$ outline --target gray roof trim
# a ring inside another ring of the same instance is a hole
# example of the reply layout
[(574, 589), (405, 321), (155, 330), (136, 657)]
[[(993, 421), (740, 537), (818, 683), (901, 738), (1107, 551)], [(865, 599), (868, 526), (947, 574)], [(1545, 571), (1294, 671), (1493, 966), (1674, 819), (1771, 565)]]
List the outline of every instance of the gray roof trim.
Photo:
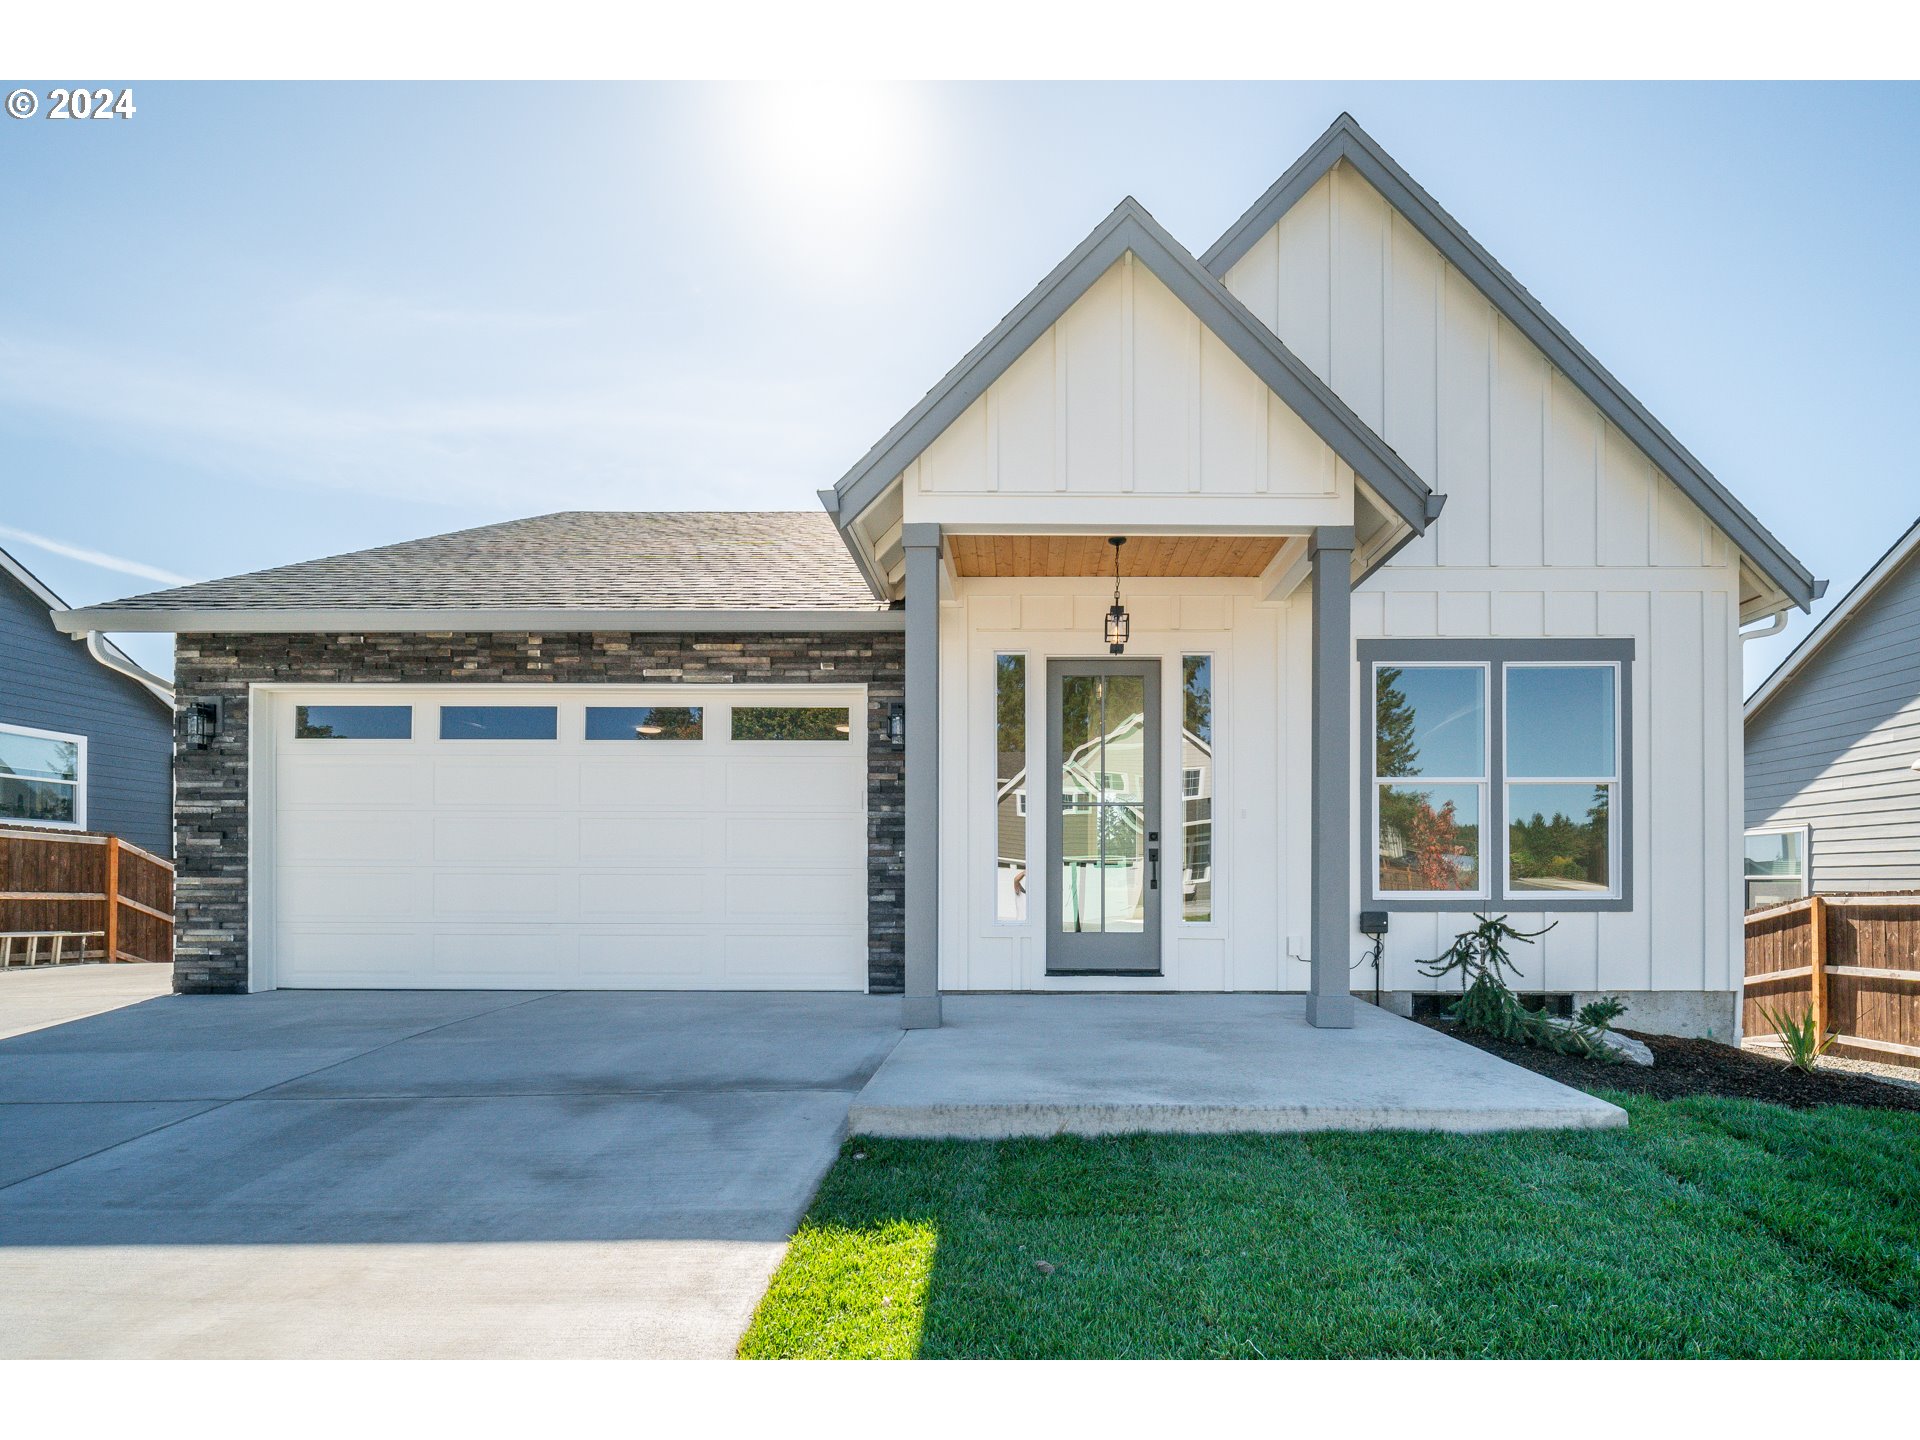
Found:
[(851, 515), (846, 522), (842, 520), (840, 496), (836, 490), (829, 488), (816, 491), (824, 510), (832, 519), (843, 544), (873, 595), (884, 604), (891, 599), (890, 586), (876, 559), (856, 538), (851, 528)]
[(1920, 521), (1916, 521), (1875, 563), (1827, 614), (1807, 633), (1745, 702), (1744, 721), (1750, 723), (1764, 706), (1771, 702), (1872, 596), (1920, 550)]
[(1745, 507), (1482, 246), (1403, 170), (1348, 114), (1344, 113), (1202, 257), (1202, 263), (1214, 276), (1223, 276), (1327, 172), (1344, 158), (1560, 369), (1606, 416), (1640, 447), (1734, 542), (1760, 574), (1803, 610), (1826, 589)]
[[(139, 665), (102, 634), (88, 643), (88, 655), (91, 660), (135, 682), (155, 698), (171, 713), (174, 701), (174, 690), (168, 682)], [(66, 603), (7, 551), (0, 549), (0, 569), (17, 581), (38, 600), (46, 604), (57, 628), (79, 640), (87, 640), (86, 632), (67, 632), (57, 618), (66, 611)], [(122, 630), (141, 628), (120, 626)]]
[(889, 484), (1124, 254), (1130, 251), (1283, 400), (1417, 532), (1424, 532), (1437, 510), (1437, 496), (1391, 448), (1132, 198), (1127, 197), (834, 486), (839, 502), (834, 518), (843, 531)]
[(732, 610), (662, 609), (640, 610), (353, 608), (259, 609), (198, 608), (119, 610), (109, 607), (55, 611), (55, 626), (72, 635), (108, 628), (123, 632), (196, 633), (487, 633), (492, 632), (739, 633), (874, 632), (903, 630), (904, 618), (899, 610)]

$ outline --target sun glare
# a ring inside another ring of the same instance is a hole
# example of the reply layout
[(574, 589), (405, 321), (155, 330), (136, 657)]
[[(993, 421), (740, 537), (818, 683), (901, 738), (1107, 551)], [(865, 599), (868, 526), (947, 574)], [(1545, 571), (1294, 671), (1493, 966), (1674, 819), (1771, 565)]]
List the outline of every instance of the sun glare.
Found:
[(773, 181), (794, 190), (815, 193), (841, 202), (880, 193), (898, 181), (913, 143), (916, 118), (911, 98), (904, 90), (876, 85), (823, 84), (775, 86), (756, 91), (753, 104), (743, 107), (751, 125), (747, 142)]

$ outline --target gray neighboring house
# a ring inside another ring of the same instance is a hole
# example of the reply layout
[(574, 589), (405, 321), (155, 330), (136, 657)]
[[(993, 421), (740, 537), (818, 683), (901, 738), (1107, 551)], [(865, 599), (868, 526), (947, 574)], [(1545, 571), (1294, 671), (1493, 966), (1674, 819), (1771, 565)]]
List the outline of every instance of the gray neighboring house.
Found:
[(172, 855), (172, 701), (170, 688), (96, 633), (81, 641), (60, 632), (50, 617), (67, 605), (13, 557), (0, 549), (0, 823), (109, 832), (165, 858)]
[(1746, 903), (1749, 908), (1811, 894), (1920, 889), (1920, 522), (1915, 523), (1780, 664), (1746, 704)]

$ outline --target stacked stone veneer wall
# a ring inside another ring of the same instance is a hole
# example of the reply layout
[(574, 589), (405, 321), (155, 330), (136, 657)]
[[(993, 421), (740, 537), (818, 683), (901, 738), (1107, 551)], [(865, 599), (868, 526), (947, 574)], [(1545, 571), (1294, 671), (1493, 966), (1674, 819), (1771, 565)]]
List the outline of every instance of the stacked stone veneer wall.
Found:
[(893, 749), (886, 734), (890, 704), (904, 700), (904, 637), (895, 631), (815, 634), (223, 634), (179, 636), (176, 646), (177, 705), (217, 703), (224, 711), (218, 735), (208, 750), (178, 749), (175, 777), (176, 924), (174, 989), (183, 993), (244, 992), (248, 974), (247, 882), (249, 685), (256, 683), (408, 682), (526, 682), (636, 684), (796, 683), (867, 685), (869, 985), (877, 993), (902, 989), (904, 954), (904, 754)]

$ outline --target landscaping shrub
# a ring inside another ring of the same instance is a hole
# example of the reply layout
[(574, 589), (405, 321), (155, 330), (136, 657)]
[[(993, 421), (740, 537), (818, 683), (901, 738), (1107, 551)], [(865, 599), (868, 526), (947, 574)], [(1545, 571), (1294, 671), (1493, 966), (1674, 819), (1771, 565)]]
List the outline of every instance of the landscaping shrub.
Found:
[(1614, 1062), (1619, 1058), (1603, 1042), (1604, 1025), (1595, 1026), (1583, 1016), (1570, 1023), (1560, 1022), (1541, 1011), (1529, 1011), (1509, 987), (1500, 971), (1519, 972), (1506, 951), (1509, 941), (1531, 943), (1554, 926), (1535, 932), (1520, 932), (1509, 925), (1505, 916), (1476, 915), (1477, 927), (1460, 933), (1446, 952), (1423, 965), (1421, 972), (1434, 979), (1459, 971), (1464, 992), (1448, 1016), (1461, 1028), (1566, 1054)]
[(1828, 1051), (1835, 1042), (1835, 1035), (1819, 1035), (1811, 1009), (1799, 1017), (1767, 1007), (1761, 1007), (1762, 1016), (1778, 1035), (1785, 1050), (1786, 1063), (1803, 1072), (1813, 1073), (1818, 1059)]

